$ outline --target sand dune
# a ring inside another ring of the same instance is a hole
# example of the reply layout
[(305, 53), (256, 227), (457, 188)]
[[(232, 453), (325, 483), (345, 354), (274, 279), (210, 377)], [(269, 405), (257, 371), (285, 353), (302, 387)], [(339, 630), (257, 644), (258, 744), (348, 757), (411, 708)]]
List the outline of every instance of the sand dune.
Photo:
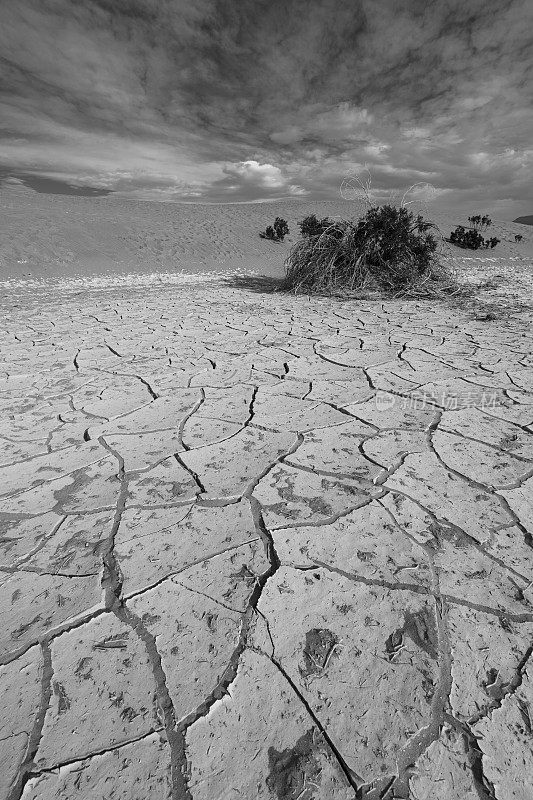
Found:
[[(269, 275), (282, 275), (285, 256), (298, 235), (298, 221), (308, 214), (341, 218), (357, 216), (358, 205), (342, 200), (321, 201), (291, 200), (250, 204), (177, 204), (148, 202), (109, 197), (81, 197), (38, 194), (28, 189), (6, 188), (0, 191), (0, 209), (3, 221), (0, 245), (0, 278), (27, 277), (72, 277), (76, 275), (127, 273), (233, 271), (241, 269)], [(490, 233), (503, 240), (496, 250), (481, 255), (505, 259), (512, 257), (533, 259), (533, 233), (522, 225), (494, 220)], [(279, 215), (288, 220), (291, 232), (283, 244), (261, 240), (257, 234)], [(440, 213), (433, 216), (446, 235), (457, 224), (467, 224), (465, 219)], [(514, 242), (514, 233), (521, 233), (525, 238), (518, 246)], [(459, 260), (470, 254), (453, 247)]]

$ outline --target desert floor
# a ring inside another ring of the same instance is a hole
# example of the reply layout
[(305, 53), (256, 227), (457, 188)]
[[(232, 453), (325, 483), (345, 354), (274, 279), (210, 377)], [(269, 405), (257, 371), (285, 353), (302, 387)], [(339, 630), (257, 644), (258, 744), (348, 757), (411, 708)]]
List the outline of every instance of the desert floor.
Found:
[[(313, 299), (277, 293), (251, 273), (280, 274), (283, 250), (255, 236), (279, 211), (335, 213), (325, 204), (180, 209), (193, 233), (165, 230), (176, 207), (157, 207), (161, 228), (143, 217), (142, 204), (110, 213), (117, 201), (5, 194), (1, 198), (8, 229), (0, 247), (2, 327), (0, 514), (1, 625), (0, 800), (147, 800), (377, 800), (529, 800), (533, 795), (533, 423), (532, 234), (526, 226), (497, 223), (507, 237), (500, 250), (473, 257), (456, 250), (454, 263), (465, 279), (489, 278), (492, 286), (480, 293), (501, 309), (488, 317), (480, 307), (422, 301)], [(184, 272), (195, 251), (200, 267)], [(515, 230), (525, 234), (521, 249), (513, 240)], [(213, 230), (223, 242), (215, 253)]]

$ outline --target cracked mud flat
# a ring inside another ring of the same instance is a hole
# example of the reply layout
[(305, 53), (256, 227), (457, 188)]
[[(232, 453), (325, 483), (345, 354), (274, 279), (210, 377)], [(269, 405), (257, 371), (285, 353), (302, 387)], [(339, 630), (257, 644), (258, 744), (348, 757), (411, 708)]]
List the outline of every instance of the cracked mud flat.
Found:
[(104, 287), (101, 280), (83, 292), (20, 286), (3, 299), (0, 494), (1, 653), (0, 800), (105, 800), (358, 800), (532, 800), (533, 791), (533, 336), (526, 313), (486, 322), (458, 309), (421, 302), (308, 300), (209, 285)]

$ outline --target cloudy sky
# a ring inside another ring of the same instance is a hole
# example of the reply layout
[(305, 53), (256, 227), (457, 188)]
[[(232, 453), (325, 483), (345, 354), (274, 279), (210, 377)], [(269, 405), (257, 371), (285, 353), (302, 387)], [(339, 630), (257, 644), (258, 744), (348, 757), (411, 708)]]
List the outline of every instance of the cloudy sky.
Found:
[(533, 0), (2, 0), (0, 14), (0, 177), (12, 176), (36, 188), (55, 189), (70, 185), (85, 193), (110, 190), (126, 196), (165, 200), (208, 201), (266, 200), (280, 197), (337, 198), (343, 178), (369, 169), (379, 196), (422, 180), (434, 186), (434, 202), (443, 207), (488, 211), (505, 219), (533, 212), (531, 189), (533, 174)]

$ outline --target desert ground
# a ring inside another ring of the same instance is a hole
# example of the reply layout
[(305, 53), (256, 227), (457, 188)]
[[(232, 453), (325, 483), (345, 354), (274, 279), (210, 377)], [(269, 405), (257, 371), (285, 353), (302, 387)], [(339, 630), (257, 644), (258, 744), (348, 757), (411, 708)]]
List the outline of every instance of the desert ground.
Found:
[[(463, 281), (483, 282), (478, 304), (377, 298), (348, 300), (283, 294), (261, 276), (279, 277), (299, 219), (307, 213), (350, 216), (344, 201), (200, 206), (41, 195), (7, 188), (0, 196), (3, 223), (0, 250), (1, 329), (0, 510), (1, 627), (0, 800), (170, 800), (531, 800), (533, 793), (533, 333), (532, 324), (533, 227), (494, 220), (493, 232), (503, 240), (493, 252), (450, 251), (449, 260)], [(262, 241), (256, 234), (279, 214), (289, 220), (292, 236), (283, 245)], [(465, 223), (445, 215), (442, 225)]]

